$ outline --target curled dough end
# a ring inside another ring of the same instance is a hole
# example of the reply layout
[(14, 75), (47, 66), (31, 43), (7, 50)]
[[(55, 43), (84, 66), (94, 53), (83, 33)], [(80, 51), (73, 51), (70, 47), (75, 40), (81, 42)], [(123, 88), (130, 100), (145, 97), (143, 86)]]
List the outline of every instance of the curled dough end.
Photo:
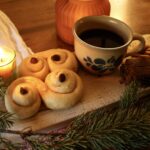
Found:
[(45, 104), (48, 108), (56, 110), (59, 109), (65, 109), (69, 108), (73, 106), (82, 98), (83, 92), (83, 84), (81, 78), (74, 72), (70, 70), (66, 69), (60, 69), (54, 71), (48, 75), (45, 81), (48, 87), (48, 89), (46, 92), (42, 92), (41, 95), (43, 100)]
[(39, 90), (44, 91), (46, 90), (45, 84), (39, 79), (34, 77), (27, 76), (27, 77), (18, 78), (17, 80), (13, 81), (9, 87), (7, 89), (5, 97), (5, 105), (8, 112), (14, 114), (14, 118), (15, 117), (19, 119), (24, 119), (28, 118), (32, 116), (39, 111), (41, 103), (41, 98), (39, 92)]
[(64, 49), (52, 49), (52, 51), (51, 49), (47, 58), (48, 64), (51, 71), (53, 71), (59, 69), (64, 68), (72, 70), (76, 72), (78, 68), (78, 63), (74, 54), (74, 53)]
[(38, 78), (42, 80), (44, 80), (47, 75), (50, 71), (49, 72), (49, 67), (47, 62), (46, 59), (42, 58), (44, 57), (39, 57), (32, 55), (24, 59), (20, 65), (19, 66), (18, 71), (21, 77), (22, 76), (33, 76)]

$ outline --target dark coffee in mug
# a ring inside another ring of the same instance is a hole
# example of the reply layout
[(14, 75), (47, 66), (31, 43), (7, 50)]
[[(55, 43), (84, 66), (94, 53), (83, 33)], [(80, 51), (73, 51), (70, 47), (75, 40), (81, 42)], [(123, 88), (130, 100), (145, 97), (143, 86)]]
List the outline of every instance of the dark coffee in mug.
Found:
[(135, 50), (142, 51), (145, 46), (145, 41), (143, 37), (141, 35), (137, 34), (133, 34), (133, 33), (129, 26), (123, 22), (117, 19), (107, 16), (88, 16), (80, 19), (75, 23), (73, 31), (74, 37), (74, 42), (75, 54), (77, 57), (79, 61), (86, 69), (92, 73), (100, 75), (108, 74), (112, 72), (118, 67), (118, 63), (123, 56), (127, 54), (127, 50), (130, 43), (134, 40), (139, 40), (140, 42), (139, 47)]
[(112, 48), (121, 46), (125, 43), (123, 38), (117, 34), (111, 31), (103, 29), (90, 29), (85, 31), (81, 33), (80, 33), (79, 37), (84, 41), (89, 44), (93, 45), (94, 46), (106, 48)]

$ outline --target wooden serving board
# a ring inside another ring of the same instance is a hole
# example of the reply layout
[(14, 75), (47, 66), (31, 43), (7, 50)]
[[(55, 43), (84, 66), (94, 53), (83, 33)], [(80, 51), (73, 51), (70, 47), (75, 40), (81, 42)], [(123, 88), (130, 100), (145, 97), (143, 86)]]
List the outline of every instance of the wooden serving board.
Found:
[(40, 130), (45, 128), (54, 126), (74, 118), (75, 117), (81, 114), (98, 108), (103, 107), (117, 101), (122, 93), (123, 89), (124, 89), (124, 85), (120, 84), (119, 81), (120, 78), (117, 72), (111, 75), (100, 77), (95, 76), (88, 73), (84, 71), (80, 71), (79, 74), (81, 77), (83, 81), (84, 85), (84, 95), (82, 99), (78, 104), (71, 108), (66, 110), (61, 110), (57, 111), (45, 109), (43, 111), (43, 109), (37, 114), (31, 118), (25, 120), (19, 121), (16, 120), (13, 129), (18, 130), (23, 130), (23, 129), (28, 127), (32, 128), (33, 131)]
[[(46, 109), (44, 106), (42, 107), (40, 112), (39, 112), (34, 116), (28, 119), (24, 120), (15, 120), (15, 123), (12, 129), (17, 130), (22, 130), (26, 128), (32, 128), (33, 131), (40, 130), (50, 127), (54, 127), (57, 125), (61, 124), (70, 120), (82, 114), (105, 106), (115, 102), (119, 100), (119, 98), (123, 91), (124, 87), (124, 85), (119, 83), (120, 78), (119, 74), (117, 71), (114, 73), (110, 75), (100, 77), (92, 75), (86, 72), (87, 71), (80, 70), (78, 74), (79, 74), (83, 81), (84, 87), (84, 92), (82, 100), (72, 108), (64, 110), (58, 110), (60, 111)], [(0, 100), (0, 110), (5, 110), (4, 102)], [(24, 54), (23, 52), (22, 55)]]

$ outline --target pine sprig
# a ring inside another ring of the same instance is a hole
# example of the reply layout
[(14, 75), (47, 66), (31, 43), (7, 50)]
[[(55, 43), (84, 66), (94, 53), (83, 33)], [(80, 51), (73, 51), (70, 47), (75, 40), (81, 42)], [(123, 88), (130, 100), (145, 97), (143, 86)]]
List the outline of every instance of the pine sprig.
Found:
[(7, 87), (4, 82), (2, 78), (0, 76), (0, 97), (3, 101)]
[[(108, 106), (102, 109), (95, 110), (82, 115), (76, 118), (65, 131), (63, 134), (51, 134), (47, 135), (39, 134), (37, 137), (37, 134), (33, 132), (25, 134), (22, 136), (21, 132), (13, 132), (16, 134), (20, 134), (20, 135), (24, 141), (28, 145), (28, 149), (43, 150), (104, 150), (108, 149), (119, 150), (127, 150), (131, 149), (134, 150), (150, 146), (150, 108), (149, 110), (150, 102), (150, 92), (148, 91), (142, 95), (139, 91), (138, 83), (134, 82), (127, 87), (124, 93), (121, 97), (119, 102), (114, 105)], [(2, 128), (6, 129), (12, 125), (12, 122), (8, 123), (9, 119), (11, 119), (11, 115), (5, 114), (1, 115), (0, 111), (0, 115), (3, 118), (0, 122), (2, 122)], [(8, 129), (6, 133), (10, 132)], [(21, 142), (18, 147), (22, 145)], [(4, 118), (8, 121), (5, 122)]]
[[(108, 110), (96, 110), (81, 116), (76, 119), (71, 125), (66, 136), (67, 137), (66, 142), (67, 146), (69, 145), (68, 142), (70, 142), (73, 144), (70, 144), (72, 149), (75, 146), (79, 148), (79, 147), (83, 149), (110, 149), (111, 148), (119, 150), (123, 150), (128, 148), (132, 149), (141, 148), (149, 145), (150, 141), (150, 113), (145, 107), (145, 105), (137, 105), (139, 101), (141, 101), (142, 100), (138, 97), (139, 93), (138, 84), (134, 81), (125, 91), (122, 97), (121, 98), (120, 105), (121, 106), (116, 109), (113, 108)], [(150, 100), (145, 102), (147, 103), (150, 102)], [(63, 146), (65, 145), (63, 142)], [(144, 99), (143, 102), (144, 104)], [(91, 147), (92, 144), (92, 148)]]
[(7, 88), (6, 87), (2, 87), (1, 89), (0, 87), (0, 95), (2, 98), (3, 101), (5, 94)]
[(49, 144), (43, 142), (43, 144), (39, 139), (33, 138), (27, 138), (26, 141), (30, 147), (34, 150), (49, 150), (50, 146), (49, 148)]
[(126, 108), (130, 106), (135, 105), (139, 99), (139, 94), (138, 96), (139, 88), (139, 83), (137, 81), (133, 81), (130, 85), (129, 83), (129, 87), (128, 85), (120, 99), (120, 107), (122, 108)]
[(11, 114), (7, 112), (0, 111), (0, 129), (5, 129), (10, 128), (13, 124), (12, 114)]
[[(111, 115), (109, 112), (103, 112), (100, 114), (99, 110), (96, 111), (89, 114), (84, 115), (89, 117), (88, 118), (88, 119), (83, 117), (73, 122), (73, 123), (69, 130), (67, 136), (66, 134), (67, 139), (71, 139), (70, 142), (73, 141), (75, 142), (71, 144), (73, 148), (73, 145), (79, 147), (83, 149), (84, 147), (82, 146), (86, 145), (85, 149), (90, 149), (94, 150), (101, 149), (110, 149), (110, 148), (119, 150), (132, 149), (141, 148), (149, 145), (150, 141), (150, 112), (146, 112), (145, 109), (134, 108), (130, 108), (130, 109), (119, 110), (119, 112), (117, 108)], [(100, 115), (98, 120), (95, 116), (92, 120), (92, 117), (96, 115), (97, 117), (98, 113)]]
[(18, 145), (11, 142), (10, 140), (0, 137), (0, 149), (3, 149), (5, 147), (6, 150), (16, 150), (16, 149), (21, 147), (19, 145), (21, 144)]

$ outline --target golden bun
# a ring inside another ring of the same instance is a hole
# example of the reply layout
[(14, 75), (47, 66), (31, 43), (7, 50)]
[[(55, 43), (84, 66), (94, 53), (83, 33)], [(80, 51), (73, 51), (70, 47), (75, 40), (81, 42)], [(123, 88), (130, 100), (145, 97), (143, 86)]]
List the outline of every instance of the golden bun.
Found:
[(35, 56), (36, 55), (32, 55), (24, 59), (21, 63), (18, 68), (18, 72), (20, 76), (33, 76), (38, 78), (42, 80), (44, 80), (47, 75), (49, 72), (49, 68), (47, 62), (44, 58)]
[(19, 119), (25, 119), (30, 117), (37, 113), (39, 111), (41, 103), (41, 98), (39, 92), (39, 91), (43, 91), (46, 90), (46, 87), (44, 83), (39, 79), (34, 77), (28, 76), (24, 77), (22, 77), (17, 79), (10, 84), (10, 85), (7, 89), (5, 96), (5, 105), (8, 112), (14, 114), (13, 116)]
[(69, 51), (70, 50), (62, 49), (58, 48), (60, 49), (52, 49), (45, 51), (40, 52), (35, 54), (35, 55), (39, 57), (40, 56), (45, 57), (43, 58), (47, 59), (48, 64), (51, 72), (52, 71), (59, 69), (64, 68), (72, 70), (76, 72), (78, 69), (78, 63), (74, 53)]
[(57, 70), (56, 70), (52, 72), (46, 77), (45, 82), (47, 86), (47, 91), (42, 92), (41, 95), (42, 98), (46, 106), (47, 107), (51, 109), (57, 110), (58, 109), (65, 109), (69, 108), (73, 106), (82, 98), (83, 92), (83, 84), (81, 78), (74, 72), (68, 69), (62, 69), (64, 68)]

